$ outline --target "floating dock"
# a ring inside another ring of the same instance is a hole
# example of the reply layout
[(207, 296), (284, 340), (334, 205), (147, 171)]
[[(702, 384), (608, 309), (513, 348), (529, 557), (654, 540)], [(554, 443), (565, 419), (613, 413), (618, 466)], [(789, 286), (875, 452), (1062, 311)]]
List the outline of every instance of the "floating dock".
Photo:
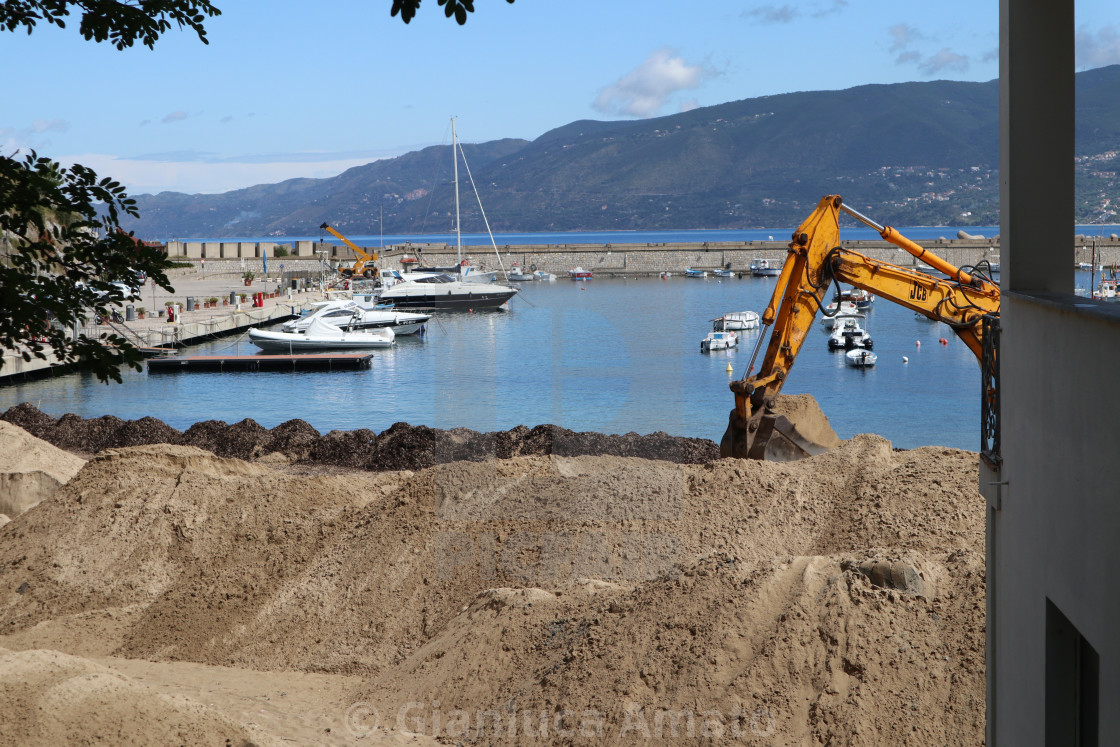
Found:
[(164, 373), (206, 371), (282, 371), (305, 370), (354, 370), (371, 368), (373, 353), (346, 353), (342, 354), (310, 354), (161, 357), (148, 359), (148, 373)]

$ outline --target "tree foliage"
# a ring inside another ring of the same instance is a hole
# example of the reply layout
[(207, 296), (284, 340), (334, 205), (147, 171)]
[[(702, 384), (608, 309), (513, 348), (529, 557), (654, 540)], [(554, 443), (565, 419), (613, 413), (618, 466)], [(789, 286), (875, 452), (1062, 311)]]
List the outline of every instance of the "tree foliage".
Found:
[(116, 0), (8, 0), (0, 4), (0, 25), (12, 32), (22, 27), (30, 34), (40, 21), (64, 28), (72, 7), (81, 11), (79, 31), (85, 39), (98, 42), (109, 41), (119, 50), (131, 47), (138, 41), (151, 49), (160, 36), (174, 25), (193, 30), (203, 43), (208, 43), (204, 26), (205, 18), (219, 16), (221, 12), (206, 0), (135, 0), (131, 2)]
[(0, 247), (0, 303), (6, 311), (0, 318), (0, 346), (15, 351), (25, 359), (48, 357), (48, 351), (67, 364), (84, 358), (99, 379), (121, 381), (118, 369), (124, 364), (139, 369), (140, 352), (129, 341), (114, 333), (92, 338), (79, 331), (96, 316), (106, 317), (127, 298), (122, 286), (137, 287), (139, 271), (168, 291), (172, 290), (164, 271), (168, 261), (159, 249), (147, 247), (119, 228), (119, 214), (138, 215), (133, 202), (120, 184), (78, 164), (69, 170), (32, 152), (23, 159), (0, 157)]
[[(474, 0), (438, 0), (439, 5), (443, 6), (445, 16), (449, 18), (454, 17), (458, 25), (464, 25), (468, 18), (467, 13), (474, 13)], [(404, 23), (408, 24), (416, 14), (422, 0), (393, 0), (391, 11), (391, 17), (399, 15)], [(515, 0), (507, 0), (511, 5)]]

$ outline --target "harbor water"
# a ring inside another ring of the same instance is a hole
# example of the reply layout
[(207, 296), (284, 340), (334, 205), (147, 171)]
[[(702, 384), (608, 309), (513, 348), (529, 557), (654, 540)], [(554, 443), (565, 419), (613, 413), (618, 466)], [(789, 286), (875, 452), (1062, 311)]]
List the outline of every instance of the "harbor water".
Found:
[[(321, 432), (366, 428), (379, 432), (400, 421), (440, 428), (466, 427), (480, 432), (551, 423), (578, 431), (664, 433), (720, 440), (733, 402), (727, 381), (744, 375), (758, 331), (747, 331), (738, 349), (703, 354), (699, 348), (713, 318), (730, 311), (763, 310), (770, 298), (775, 278), (674, 278), (610, 279), (524, 283), (507, 310), (435, 314), (423, 337), (401, 336), (392, 349), (373, 351), (373, 368), (364, 371), (154, 374), (126, 370), (122, 384), (102, 384), (85, 372), (0, 387), (0, 410), (27, 401), (54, 417), (70, 412), (88, 418), (109, 414), (128, 420), (152, 415), (181, 430), (210, 419), (233, 423), (249, 417), (269, 429), (291, 419), (303, 419)], [(978, 450), (980, 438), (980, 373), (975, 356), (942, 324), (930, 322), (897, 305), (879, 299), (864, 324), (873, 337), (879, 365), (865, 370), (845, 366), (843, 351), (829, 352), (824, 328), (817, 323), (782, 391), (813, 394), (842, 439), (858, 433), (878, 433), (900, 448), (935, 445)], [(243, 337), (222, 339), (183, 350), (182, 354), (255, 354), (260, 352)]]

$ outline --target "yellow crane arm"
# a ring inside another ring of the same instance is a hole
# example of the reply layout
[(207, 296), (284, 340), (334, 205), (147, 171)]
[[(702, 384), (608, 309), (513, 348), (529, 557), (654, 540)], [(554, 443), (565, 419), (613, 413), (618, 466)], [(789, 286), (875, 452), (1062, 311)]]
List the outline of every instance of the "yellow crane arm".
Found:
[[(949, 325), (980, 359), (981, 353), (981, 320), (987, 314), (999, 314), (999, 287), (981, 276), (968, 274), (896, 232), (893, 228), (880, 226), (843, 205), (840, 195), (822, 197), (815, 211), (794, 232), (788, 255), (769, 304), (762, 316), (762, 325), (773, 326), (766, 352), (757, 376), (750, 374), (764, 338), (761, 334), (744, 377), (729, 384), (736, 400), (721, 447), (722, 456), (764, 458), (772, 438), (778, 438), (786, 455), (796, 457), (811, 453), (811, 447), (800, 440), (791, 424), (773, 413), (772, 406), (806, 339), (818, 312), (827, 305), (825, 299), (833, 280), (853, 285)], [(881, 236), (951, 277), (947, 280), (874, 259), (839, 247), (839, 214), (841, 209), (878, 230)]]
[(343, 274), (354, 275), (361, 275), (365, 269), (365, 264), (377, 261), (378, 257), (376, 253), (370, 253), (359, 247), (344, 236), (331, 226), (325, 222), (319, 227), (329, 232), (341, 241), (355, 253), (357, 260), (351, 268), (339, 268)]

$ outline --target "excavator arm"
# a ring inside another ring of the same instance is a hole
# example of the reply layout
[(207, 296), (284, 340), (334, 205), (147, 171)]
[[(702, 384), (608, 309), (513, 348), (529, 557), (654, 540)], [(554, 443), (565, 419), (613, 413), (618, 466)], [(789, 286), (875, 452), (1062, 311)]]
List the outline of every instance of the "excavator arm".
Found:
[(373, 277), (375, 273), (374, 268), (366, 268), (366, 264), (377, 261), (378, 257), (376, 253), (371, 254), (356, 245), (328, 224), (324, 222), (319, 228), (327, 231), (340, 240), (355, 253), (356, 260), (352, 267), (341, 267), (340, 272), (345, 276), (363, 275), (367, 277)]
[[(827, 305), (825, 299), (834, 280), (868, 291), (949, 325), (977, 356), (981, 356), (981, 319), (986, 315), (999, 313), (999, 287), (984, 275), (964, 272), (888, 227), (881, 226), (844, 205), (839, 195), (824, 196), (815, 210), (794, 232), (787, 257), (768, 306), (762, 316), (762, 325), (774, 327), (758, 374), (750, 375), (765, 335), (760, 335), (744, 377), (729, 384), (736, 399), (721, 446), (721, 455), (785, 460), (801, 458), (823, 450), (799, 433), (795, 424), (775, 412), (773, 406), (817, 315)], [(884, 239), (901, 247), (950, 278), (937, 278), (918, 271), (879, 261), (839, 246), (839, 215), (842, 210), (877, 230)]]

